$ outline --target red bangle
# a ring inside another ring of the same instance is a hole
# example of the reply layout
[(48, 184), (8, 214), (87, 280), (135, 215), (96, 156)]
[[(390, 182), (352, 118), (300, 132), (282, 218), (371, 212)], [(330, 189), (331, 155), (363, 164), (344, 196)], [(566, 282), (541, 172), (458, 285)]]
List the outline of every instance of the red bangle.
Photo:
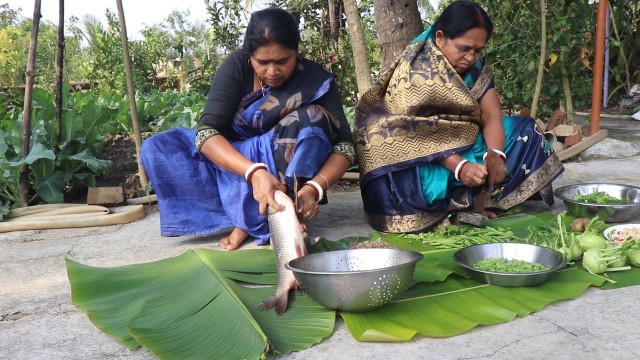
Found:
[(256, 171), (261, 169), (268, 170), (268, 168), (266, 164), (260, 163), (255, 163), (257, 164), (252, 164), (248, 169), (245, 176), (246, 180), (250, 185), (254, 174)]
[(316, 189), (316, 187), (309, 183), (306, 183), (302, 186), (308, 186), (312, 188), (314, 192), (316, 201), (319, 201), (320, 195), (318, 189)]

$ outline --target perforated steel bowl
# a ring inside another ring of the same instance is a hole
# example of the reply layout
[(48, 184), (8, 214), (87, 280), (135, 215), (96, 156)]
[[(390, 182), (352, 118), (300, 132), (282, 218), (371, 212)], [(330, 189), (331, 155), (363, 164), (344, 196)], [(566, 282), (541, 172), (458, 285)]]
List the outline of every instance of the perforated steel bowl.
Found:
[[(586, 217), (591, 218), (597, 215), (604, 221), (610, 223), (617, 223), (630, 221), (636, 218), (640, 217), (640, 187), (622, 184), (602, 183), (587, 183), (585, 184), (577, 184), (565, 186), (558, 188), (554, 191), (555, 195), (563, 201), (569, 213), (577, 217)], [(575, 195), (587, 195), (596, 192), (604, 192), (611, 196), (627, 201), (627, 204), (600, 204), (581, 202), (574, 200)]]
[(378, 307), (391, 301), (406, 290), (415, 270), (415, 264), (423, 258), (422, 254), (412, 251), (393, 249), (377, 249), (356, 249), (332, 251), (308, 255), (293, 260), (285, 265), (287, 269), (291, 270), (302, 289), (315, 301), (326, 308), (352, 312), (362, 312)]

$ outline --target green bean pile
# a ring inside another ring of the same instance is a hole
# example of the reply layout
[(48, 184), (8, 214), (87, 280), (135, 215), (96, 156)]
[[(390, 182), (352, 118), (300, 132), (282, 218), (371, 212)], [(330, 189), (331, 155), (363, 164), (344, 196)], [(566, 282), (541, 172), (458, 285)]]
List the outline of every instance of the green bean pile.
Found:
[(483, 227), (472, 227), (451, 225), (447, 227), (442, 227), (434, 231), (416, 234), (407, 234), (403, 237), (414, 240), (420, 240), (423, 244), (427, 244), (433, 246), (438, 249), (460, 249), (471, 245), (501, 242), (516, 242), (522, 240), (514, 235), (512, 231), (503, 228)]
[(547, 270), (548, 268), (542, 264), (529, 262), (522, 260), (514, 259), (510, 260), (503, 258), (489, 258), (477, 262), (472, 266), (476, 269), (493, 272), (510, 273), (526, 273)]

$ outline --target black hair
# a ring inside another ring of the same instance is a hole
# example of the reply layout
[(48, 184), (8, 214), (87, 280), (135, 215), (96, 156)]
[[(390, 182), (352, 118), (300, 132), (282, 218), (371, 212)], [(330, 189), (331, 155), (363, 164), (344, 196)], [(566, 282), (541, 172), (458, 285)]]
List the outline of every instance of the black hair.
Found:
[(486, 11), (478, 4), (474, 2), (466, 0), (459, 0), (453, 2), (445, 8), (434, 24), (434, 33), (440, 29), (449, 39), (454, 39), (462, 35), (469, 30), (475, 28), (483, 28), (487, 30), (487, 41), (491, 35), (493, 30), (493, 25)]
[(297, 51), (299, 43), (301, 40), (298, 24), (290, 13), (283, 9), (275, 7), (271, 7), (266, 9), (254, 12), (251, 16), (248, 24), (246, 30), (242, 47), (242, 52), (249, 57), (259, 47), (272, 43), (276, 43), (283, 46)]

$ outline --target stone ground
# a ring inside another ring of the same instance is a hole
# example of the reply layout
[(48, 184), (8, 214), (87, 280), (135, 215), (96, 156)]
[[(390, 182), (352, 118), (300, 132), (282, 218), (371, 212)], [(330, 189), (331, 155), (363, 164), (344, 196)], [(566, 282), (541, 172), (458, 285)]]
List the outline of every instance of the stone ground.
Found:
[[(128, 224), (87, 228), (11, 232), (0, 235), (0, 359), (154, 359), (154, 355), (145, 349), (129, 350), (116, 340), (97, 329), (80, 310), (71, 304), (69, 286), (64, 263), (66, 257), (88, 265), (108, 267), (154, 261), (174, 256), (193, 248), (216, 248), (220, 235), (176, 238), (162, 238), (159, 234), (159, 216), (154, 206), (148, 206), (146, 218)], [(640, 359), (640, 349), (637, 345), (640, 331), (640, 314), (637, 310), (637, 300), (640, 296), (640, 285), (614, 290), (589, 289), (577, 299), (550, 304), (541, 311), (505, 324), (479, 327), (461, 335), (440, 339), (417, 336), (411, 341), (400, 343), (360, 343), (353, 339), (339, 318), (333, 335), (307, 350), (290, 354), (281, 359), (483, 359)], [(566, 171), (554, 183), (555, 187), (576, 183), (593, 182), (624, 183), (640, 187), (640, 136), (618, 140), (614, 130), (625, 136), (632, 133), (638, 134), (640, 122), (601, 122), (601, 128), (610, 128), (610, 136), (565, 164)], [(322, 236), (332, 240), (357, 235), (368, 236), (372, 231), (364, 218), (360, 193), (351, 189), (337, 189), (330, 195), (330, 202), (309, 226), (310, 238)], [(541, 208), (535, 203), (526, 203), (526, 211), (537, 211)], [(564, 210), (564, 205), (558, 201), (551, 210), (556, 212)], [(631, 223), (640, 223), (638, 218)]]

